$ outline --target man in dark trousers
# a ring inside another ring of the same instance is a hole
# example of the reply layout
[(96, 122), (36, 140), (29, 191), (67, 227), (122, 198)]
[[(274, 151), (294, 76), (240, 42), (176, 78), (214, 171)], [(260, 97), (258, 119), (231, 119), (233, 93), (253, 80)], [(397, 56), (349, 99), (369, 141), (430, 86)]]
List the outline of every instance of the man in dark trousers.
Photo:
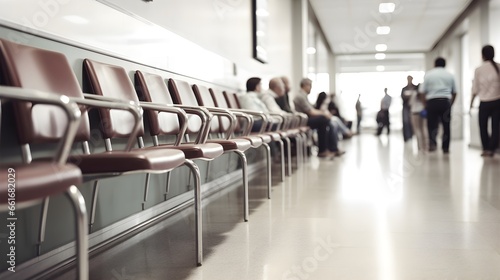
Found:
[(411, 118), (412, 113), (411, 112), (410, 99), (413, 94), (417, 92), (417, 86), (412, 83), (413, 79), (413, 76), (408, 76), (407, 79), (408, 85), (402, 88), (401, 95), (403, 102), (402, 120), (403, 122), (403, 136), (405, 142), (412, 139), (413, 133), (413, 129), (412, 125)]
[(453, 104), (456, 97), (456, 88), (454, 76), (446, 70), (444, 69), (446, 62), (444, 58), (438, 57), (435, 61), (435, 67), (427, 72), (424, 77), (424, 81), (420, 89), (421, 100), (425, 105), (427, 113), (427, 124), (429, 136), (429, 151), (435, 151), (437, 148), (437, 143), (436, 139), (438, 131), (439, 124), (443, 124), (442, 149), (444, 154), (448, 154), (451, 136), (450, 132), (451, 116), (451, 107)]

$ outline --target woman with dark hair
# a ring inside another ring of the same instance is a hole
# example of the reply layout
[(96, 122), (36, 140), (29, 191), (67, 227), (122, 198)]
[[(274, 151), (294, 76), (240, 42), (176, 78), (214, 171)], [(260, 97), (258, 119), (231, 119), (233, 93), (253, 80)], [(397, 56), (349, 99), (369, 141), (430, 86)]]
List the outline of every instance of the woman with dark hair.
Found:
[(249, 78), (246, 83), (246, 91), (249, 92), (259, 92), (261, 91), (260, 86), (261, 88), (261, 79), (257, 77), (251, 77), (253, 78)]
[(342, 118), (341, 119), (338, 113), (338, 107), (336, 111), (337, 112), (332, 112), (332, 110), (330, 110), (330, 104), (334, 102), (332, 101), (334, 100), (326, 98), (328, 97), (326, 93), (325, 92), (321, 92), (318, 96), (315, 104), (315, 108), (322, 111), (329, 111), (332, 116), (330, 119), (331, 124), (337, 128), (342, 134), (343, 138), (346, 139), (351, 138), (353, 135), (349, 127), (347, 127)]
[[(480, 133), (483, 151), (481, 156), (486, 157), (492, 157), (494, 154), (500, 140), (500, 69), (499, 64), (494, 61), (494, 49), (491, 45), (487, 45), (482, 48), (482, 57), (484, 61), (482, 65), (476, 69), (473, 82), (471, 103), (469, 108), (472, 108), (475, 97), (479, 96), (480, 101), (479, 110), (479, 123)], [(492, 126), (491, 135), (488, 132), (488, 124), (490, 117)]]

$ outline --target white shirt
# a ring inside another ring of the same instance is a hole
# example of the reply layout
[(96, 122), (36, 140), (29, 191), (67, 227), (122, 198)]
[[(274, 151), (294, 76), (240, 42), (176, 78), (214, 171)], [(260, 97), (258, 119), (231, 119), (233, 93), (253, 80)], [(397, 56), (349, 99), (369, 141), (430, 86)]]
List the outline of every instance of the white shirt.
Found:
[(269, 111), (264, 103), (259, 99), (258, 95), (260, 95), (259, 93), (255, 92), (246, 92), (248, 93), (240, 94), (238, 96), (241, 107), (244, 109), (262, 112), (268, 113)]
[(277, 95), (271, 90), (269, 90), (263, 93), (257, 95), (260, 99), (265, 105), (269, 111), (269, 112), (278, 113), (287, 113), (287, 112), (282, 110), (281, 108), (276, 102), (274, 95)]
[[(474, 78), (473, 83), (472, 90), (472, 94), (478, 96), (480, 100), (486, 102), (490, 101), (494, 101), (500, 99), (500, 75), (496, 71), (491, 62), (485, 61), (482, 65), (475, 70)], [(500, 70), (500, 64), (496, 63), (499, 67)]]
[(426, 73), (424, 77), (424, 81), (419, 90), (426, 95), (427, 100), (439, 98), (445, 98), (450, 99), (452, 98), (452, 94), (456, 94), (456, 88), (455, 81), (453, 75), (446, 70), (442, 67), (437, 67), (430, 70)]
[(389, 108), (392, 102), (392, 97), (390, 95), (386, 94), (382, 99), (381, 105), (381, 109), (384, 110), (389, 110)]
[(416, 88), (415, 89), (409, 90), (405, 90), (405, 94), (411, 95), (410, 96), (409, 103), (411, 107), (411, 112), (413, 113), (417, 113), (421, 112), (424, 108), (424, 106), (423, 104), (418, 96), (418, 92)]

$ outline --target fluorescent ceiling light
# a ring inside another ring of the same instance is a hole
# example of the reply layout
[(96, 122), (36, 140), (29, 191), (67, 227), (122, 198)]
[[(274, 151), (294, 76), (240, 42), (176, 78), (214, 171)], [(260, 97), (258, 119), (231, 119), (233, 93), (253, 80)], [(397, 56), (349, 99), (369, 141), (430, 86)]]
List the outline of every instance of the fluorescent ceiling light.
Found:
[(379, 5), (379, 12), (382, 13), (393, 13), (395, 9), (395, 3), (382, 3), (380, 4)]
[(379, 66), (376, 66), (376, 70), (380, 72), (380, 71), (384, 71), (385, 70), (385, 66), (381, 65), (377, 65)]
[(375, 59), (380, 60), (382, 60), (386, 58), (386, 54), (384, 53), (379, 53), (375, 54)]
[(377, 44), (375, 47), (376, 51), (382, 52), (387, 50), (387, 45), (385, 44)]
[(390, 33), (390, 27), (388, 26), (381, 26), (377, 27), (377, 31), (376, 29), (377, 34), (381, 35), (385, 35)]
[(261, 30), (257, 30), (256, 35), (259, 37), (264, 37), (265, 36), (265, 32)]
[(87, 24), (89, 21), (86, 19), (80, 16), (76, 15), (65, 15), (67, 16), (63, 16), (63, 20), (64, 19), (70, 22), (78, 24)]
[(306, 53), (309, 54), (314, 54), (316, 53), (316, 49), (313, 47), (309, 47), (306, 49)]

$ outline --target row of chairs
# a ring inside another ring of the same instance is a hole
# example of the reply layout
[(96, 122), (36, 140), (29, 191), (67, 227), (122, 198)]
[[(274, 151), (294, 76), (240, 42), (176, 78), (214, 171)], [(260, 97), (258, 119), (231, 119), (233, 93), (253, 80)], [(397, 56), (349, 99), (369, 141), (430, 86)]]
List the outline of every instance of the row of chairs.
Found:
[[(18, 44), (0, 38), (1, 72), (0, 100), (3, 107), (12, 106), (16, 123), (17, 135), (22, 151), (22, 163), (0, 163), (0, 197), (7, 197), (14, 187), (17, 208), (43, 202), (40, 235), (43, 235), (50, 195), (66, 192), (74, 207), (75, 212), (77, 273), (79, 279), (88, 279), (88, 233), (94, 223), (100, 179), (138, 173), (147, 173), (144, 188), (144, 203), (147, 199), (151, 174), (170, 174), (171, 170), (183, 165), (189, 168), (194, 179), (194, 198), (196, 233), (196, 264), (202, 265), (202, 198), (200, 172), (194, 160), (212, 161), (225, 153), (237, 153), (241, 163), (244, 200), (244, 220), (248, 221), (249, 212), (248, 199), (248, 183), (246, 150), (263, 146), (266, 153), (268, 198), (271, 198), (271, 152), (269, 144), (275, 142), (279, 143), (281, 158), (281, 179), (284, 180), (286, 165), (291, 175), (291, 138), (295, 139), (298, 163), (304, 160), (308, 136), (307, 119), (299, 115), (268, 114), (240, 109), (236, 94), (197, 85), (192, 85), (185, 81), (169, 79), (166, 84), (164, 78), (155, 74), (135, 71), (133, 84), (124, 68), (87, 59), (83, 60), (83, 92), (65, 56), (60, 53)], [(89, 112), (95, 108), (98, 114), (99, 125), (104, 141), (105, 151), (99, 152), (88, 144), (91, 139)], [(52, 159), (33, 159), (30, 147), (36, 144), (58, 143)], [(83, 198), (76, 185), (94, 181), (89, 215)], [(153, 145), (145, 145), (144, 136), (143, 110)], [(263, 123), (260, 131), (252, 133), (251, 128), (256, 118)], [(118, 149), (112, 142), (122, 142), (117, 139), (126, 139), (126, 144)], [(73, 153), (76, 142), (81, 144), (82, 153)], [(8, 209), (8, 201), (0, 201), (0, 210)], [(175, 141), (166, 142), (164, 136), (175, 136)], [(15, 172), (15, 185), (7, 184)], [(286, 142), (288, 163), (285, 165), (285, 146)]]

